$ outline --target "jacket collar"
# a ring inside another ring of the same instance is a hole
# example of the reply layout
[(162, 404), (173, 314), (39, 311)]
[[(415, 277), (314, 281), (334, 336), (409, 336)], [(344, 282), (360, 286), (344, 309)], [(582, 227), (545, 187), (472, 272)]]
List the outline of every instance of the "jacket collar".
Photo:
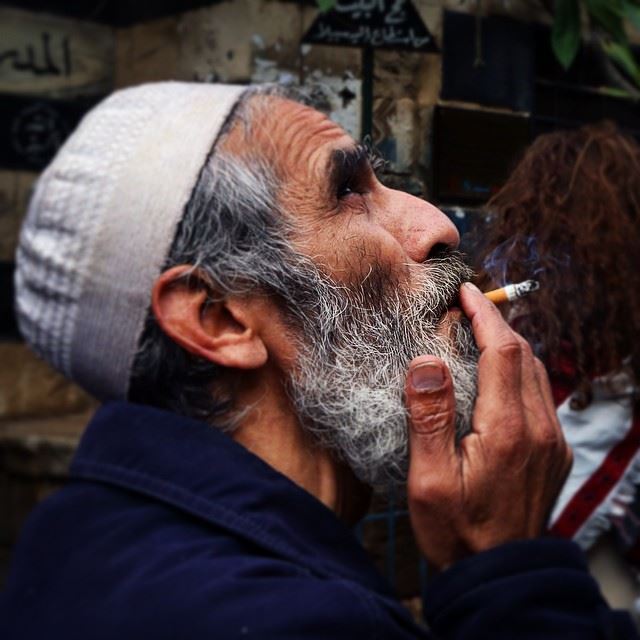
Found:
[(104, 482), (153, 497), (225, 529), (305, 568), (314, 575), (353, 580), (384, 595), (390, 595), (389, 586), (377, 572), (350, 530), (322, 503), (216, 428), (204, 423), (145, 406), (120, 402), (107, 404), (99, 409), (87, 428), (71, 466), (71, 477)]

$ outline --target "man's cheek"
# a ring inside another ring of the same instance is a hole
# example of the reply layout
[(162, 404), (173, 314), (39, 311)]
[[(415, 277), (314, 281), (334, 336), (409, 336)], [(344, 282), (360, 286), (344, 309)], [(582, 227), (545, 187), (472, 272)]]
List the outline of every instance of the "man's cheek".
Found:
[(327, 248), (327, 255), (335, 279), (342, 284), (357, 286), (362, 284), (373, 275), (388, 280), (401, 282), (408, 277), (407, 257), (399, 244), (382, 226), (362, 215), (345, 215), (339, 220), (333, 233), (322, 232), (325, 236), (324, 243)]

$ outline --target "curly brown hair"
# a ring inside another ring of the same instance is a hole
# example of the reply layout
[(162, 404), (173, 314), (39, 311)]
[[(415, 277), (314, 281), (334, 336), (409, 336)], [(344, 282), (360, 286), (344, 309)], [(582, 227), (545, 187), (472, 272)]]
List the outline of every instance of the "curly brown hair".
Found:
[(540, 281), (542, 289), (523, 301), (526, 313), (519, 318), (517, 328), (530, 342), (552, 373), (559, 353), (570, 353), (575, 368), (569, 382), (587, 398), (582, 406), (589, 403), (590, 381), (593, 376), (618, 369), (628, 357), (636, 384), (640, 379), (640, 148), (633, 139), (621, 133), (612, 122), (603, 122), (571, 131), (561, 131), (539, 136), (527, 150), (504, 186), (488, 203), (489, 217), (482, 241), (484, 260), (480, 275), (481, 284), (515, 282), (534, 277)]

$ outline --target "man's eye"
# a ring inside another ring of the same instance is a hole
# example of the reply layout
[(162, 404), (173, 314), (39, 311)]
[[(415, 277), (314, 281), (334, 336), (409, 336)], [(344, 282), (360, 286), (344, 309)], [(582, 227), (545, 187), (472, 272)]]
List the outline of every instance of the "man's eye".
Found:
[(348, 184), (344, 184), (339, 187), (337, 193), (338, 198), (341, 199), (353, 194), (356, 192), (352, 185)]
[(366, 180), (360, 177), (354, 177), (345, 181), (337, 188), (337, 198), (340, 200), (351, 196), (360, 195), (364, 195), (369, 192), (370, 186)]

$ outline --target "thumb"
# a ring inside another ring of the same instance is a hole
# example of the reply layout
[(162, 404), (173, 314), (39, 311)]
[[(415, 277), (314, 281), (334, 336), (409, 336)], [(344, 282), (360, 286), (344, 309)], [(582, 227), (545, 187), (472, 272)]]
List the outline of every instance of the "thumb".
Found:
[(409, 477), (409, 489), (420, 487), (420, 492), (427, 491), (431, 480), (440, 486), (453, 478), (457, 471), (457, 457), (455, 443), (455, 402), (452, 380), (448, 369), (444, 362), (434, 356), (421, 356), (410, 363), (405, 392), (409, 421), (410, 464)]

